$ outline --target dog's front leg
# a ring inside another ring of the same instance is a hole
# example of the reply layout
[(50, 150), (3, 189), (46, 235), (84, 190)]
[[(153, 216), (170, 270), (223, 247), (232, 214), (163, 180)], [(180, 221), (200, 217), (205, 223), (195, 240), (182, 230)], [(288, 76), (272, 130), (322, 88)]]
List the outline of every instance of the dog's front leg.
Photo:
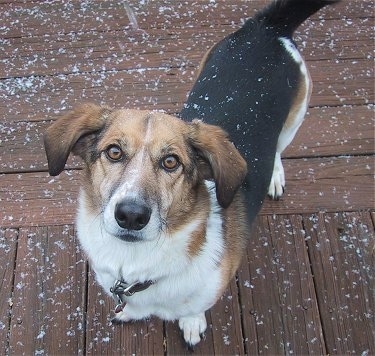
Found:
[(193, 348), (201, 339), (201, 335), (206, 331), (207, 324), (204, 312), (199, 314), (180, 318), (179, 321), (179, 326), (183, 334), (184, 339), (189, 348)]

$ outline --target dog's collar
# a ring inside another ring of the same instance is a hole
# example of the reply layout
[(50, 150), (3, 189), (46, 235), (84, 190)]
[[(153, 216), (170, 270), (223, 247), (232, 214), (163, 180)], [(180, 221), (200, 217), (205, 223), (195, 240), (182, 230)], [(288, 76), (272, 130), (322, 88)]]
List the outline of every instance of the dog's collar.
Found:
[(114, 284), (110, 289), (110, 291), (115, 299), (118, 303), (115, 309), (115, 313), (118, 313), (124, 309), (126, 302), (125, 297), (129, 297), (134, 295), (135, 293), (140, 292), (150, 287), (155, 281), (138, 282), (132, 283), (128, 283), (122, 280), (116, 280)]

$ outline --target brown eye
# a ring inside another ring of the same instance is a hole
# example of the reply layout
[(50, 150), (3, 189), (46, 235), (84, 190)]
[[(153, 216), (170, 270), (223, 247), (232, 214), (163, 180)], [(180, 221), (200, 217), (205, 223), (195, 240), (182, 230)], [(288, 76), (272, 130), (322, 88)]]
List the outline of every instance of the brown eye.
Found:
[(119, 146), (115, 145), (112, 145), (108, 147), (106, 151), (106, 154), (109, 159), (113, 161), (118, 161), (122, 159), (123, 157), (123, 152)]
[(161, 162), (162, 167), (167, 171), (171, 172), (175, 170), (179, 167), (180, 163), (177, 156), (173, 155), (169, 155), (169, 156), (164, 157)]

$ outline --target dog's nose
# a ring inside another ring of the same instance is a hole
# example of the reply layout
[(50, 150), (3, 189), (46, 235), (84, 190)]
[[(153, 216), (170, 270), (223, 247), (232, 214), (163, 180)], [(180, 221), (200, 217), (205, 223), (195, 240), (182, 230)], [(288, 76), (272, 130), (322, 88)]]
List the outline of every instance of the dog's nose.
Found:
[(119, 226), (125, 229), (132, 230), (140, 230), (144, 228), (148, 223), (150, 219), (151, 213), (151, 209), (144, 205), (137, 203), (133, 201), (124, 201), (117, 204), (115, 210), (115, 218)]

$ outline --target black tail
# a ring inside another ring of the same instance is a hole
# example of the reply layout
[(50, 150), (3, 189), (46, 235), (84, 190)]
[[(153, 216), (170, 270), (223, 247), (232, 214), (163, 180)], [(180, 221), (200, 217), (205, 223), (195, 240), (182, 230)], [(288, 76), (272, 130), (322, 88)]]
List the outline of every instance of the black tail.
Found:
[(255, 20), (270, 28), (280, 36), (292, 37), (294, 32), (306, 19), (325, 6), (339, 2), (341, 0), (278, 0), (273, 2), (254, 16)]

